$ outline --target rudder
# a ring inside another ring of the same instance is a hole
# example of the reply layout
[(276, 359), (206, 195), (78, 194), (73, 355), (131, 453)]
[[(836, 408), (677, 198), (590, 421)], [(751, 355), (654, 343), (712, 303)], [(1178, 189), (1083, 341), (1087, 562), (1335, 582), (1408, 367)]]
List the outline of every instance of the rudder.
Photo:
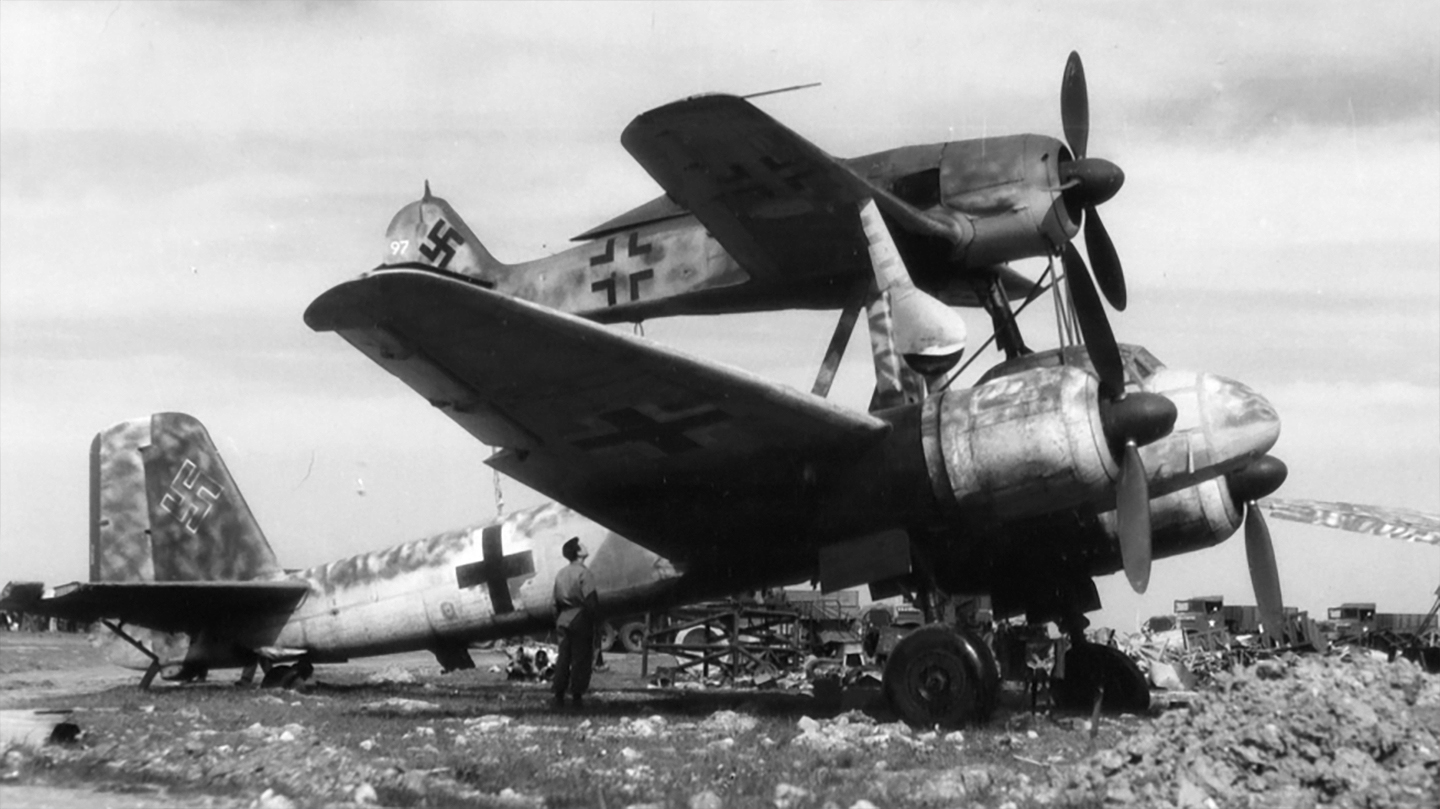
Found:
[(192, 417), (181, 413), (157, 413), (150, 417), (119, 423), (95, 436), (91, 453), (91, 581), (191, 581), (249, 580), (281, 573), (274, 554), (202, 424)]

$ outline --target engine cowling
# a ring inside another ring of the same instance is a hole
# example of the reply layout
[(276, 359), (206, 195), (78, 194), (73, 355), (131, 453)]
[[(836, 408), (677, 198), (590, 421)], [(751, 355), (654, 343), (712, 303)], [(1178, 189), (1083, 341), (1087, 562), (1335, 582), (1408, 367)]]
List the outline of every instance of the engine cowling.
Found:
[(1119, 471), (1104, 438), (1096, 377), (1075, 367), (1059, 366), (1032, 370), (996, 379), (986, 384), (933, 397), (925, 403), (924, 425), (926, 458), (937, 498), (951, 497), (961, 509), (980, 509), (1002, 519), (1032, 516), (1104, 499)]

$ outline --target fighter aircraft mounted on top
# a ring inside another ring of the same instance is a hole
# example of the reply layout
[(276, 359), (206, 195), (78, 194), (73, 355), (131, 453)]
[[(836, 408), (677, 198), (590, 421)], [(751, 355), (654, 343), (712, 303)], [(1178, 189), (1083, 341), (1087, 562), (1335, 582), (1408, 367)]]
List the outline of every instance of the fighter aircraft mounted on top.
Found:
[[(1108, 679), (1107, 700), (1132, 706), (1146, 699), (1143, 678), (1118, 653), (1084, 643), (1085, 612), (1100, 606), (1092, 578), (1124, 568), (1133, 586), (1145, 589), (1152, 559), (1207, 547), (1233, 534), (1244, 518), (1256, 593), (1270, 627), (1278, 626), (1282, 602), (1268, 532), (1255, 501), (1280, 487), (1286, 467), (1266, 454), (1279, 436), (1279, 417), (1265, 399), (1244, 385), (1215, 375), (1168, 369), (1141, 347), (1117, 345), (1084, 262), (1071, 242), (1083, 217), (1092, 260), (1112, 305), (1126, 303), (1121, 268), (1094, 208), (1118, 190), (1122, 174), (1108, 161), (1087, 158), (1088, 106), (1080, 61), (1073, 53), (1062, 86), (1062, 111), (1069, 145), (1034, 135), (909, 147), (851, 160), (833, 158), (739, 97), (696, 96), (639, 115), (621, 141), (668, 193), (583, 235), (585, 245), (538, 261), (508, 266), (495, 260), (447, 203), (428, 194), (393, 218), (382, 265), (319, 296), (304, 315), (312, 329), (336, 332), (498, 453), (488, 464), (669, 560), (690, 577), (710, 573), (746, 590), (816, 579), (826, 590), (863, 584), (915, 591), (938, 619), (946, 595), (990, 593), (997, 612), (1056, 622), (1073, 637), (1066, 678), (1079, 695)], [(811, 395), (595, 325), (669, 315), (792, 308), (841, 308), (836, 337)], [(937, 625), (908, 637), (889, 659), (885, 688), (900, 713), (915, 723), (958, 723), (987, 715), (998, 687), (993, 654), (979, 638), (959, 627)], [(1031, 353), (1016, 328), (1009, 300), (1038, 291), (1002, 261), (1059, 254), (1066, 284), (1051, 284), (1063, 316), (1077, 324), (1084, 344)], [(878, 386), (869, 414), (845, 410), (822, 399), (861, 306), (868, 309)], [(951, 304), (985, 305), (1007, 358), (968, 389), (950, 389), (948, 375), (964, 351), (964, 326)]]
[[(854, 209), (873, 200), (909, 272), (891, 298), (901, 352), (931, 371), (953, 363), (965, 346), (965, 324), (947, 306), (983, 306), (993, 319), (1000, 347), (1011, 357), (1026, 352), (1008, 303), (1033, 293), (1035, 285), (1006, 262), (1054, 255), (1083, 229), (1100, 288), (1114, 307), (1126, 308), (1126, 289), (1120, 261), (1095, 207), (1111, 198), (1123, 184), (1123, 172), (1111, 161), (1087, 156), (1089, 125), (1088, 93), (1080, 57), (1071, 53), (1061, 87), (1062, 119), (1068, 145), (1050, 136), (1029, 134), (907, 146), (851, 159), (836, 159), (745, 100), (731, 95), (700, 95), (640, 114), (622, 133), (621, 143), (666, 193), (574, 238), (582, 244), (558, 254), (513, 265), (496, 260), (448, 203), (429, 194), (402, 209), (390, 224), (382, 267), (447, 272), (492, 290), (601, 322), (636, 322), (661, 316), (789, 309), (840, 309), (846, 337), (861, 305), (873, 304), (878, 292)], [(1078, 252), (1065, 253), (1066, 271), (1089, 278)], [(1086, 307), (1084, 317), (1103, 320), (1103, 313)]]

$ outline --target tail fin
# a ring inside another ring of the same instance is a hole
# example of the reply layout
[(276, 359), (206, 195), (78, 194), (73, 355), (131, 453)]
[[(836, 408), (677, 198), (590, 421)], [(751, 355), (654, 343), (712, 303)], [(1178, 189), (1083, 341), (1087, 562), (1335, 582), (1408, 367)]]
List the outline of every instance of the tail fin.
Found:
[(427, 181), (423, 199), (405, 206), (394, 217), (387, 230), (387, 243), (381, 267), (423, 266), (473, 277), (493, 286), (506, 266), (494, 258), (445, 199), (432, 196)]
[(91, 581), (208, 581), (257, 579), (281, 572), (272, 551), (204, 427), (193, 417), (178, 413), (157, 413), (150, 417), (123, 422), (96, 435), (91, 452)]

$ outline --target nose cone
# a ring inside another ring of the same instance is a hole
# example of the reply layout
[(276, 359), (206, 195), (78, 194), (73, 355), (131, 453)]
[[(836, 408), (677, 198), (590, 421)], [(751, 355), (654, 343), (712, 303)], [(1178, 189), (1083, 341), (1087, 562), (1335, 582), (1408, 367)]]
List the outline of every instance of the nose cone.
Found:
[(1203, 376), (1201, 383), (1203, 420), (1213, 449), (1221, 462), (1237, 459), (1253, 459), (1265, 454), (1277, 442), (1280, 431), (1280, 418), (1268, 400), (1244, 384), (1222, 377), (1208, 374)]
[(1062, 168), (1061, 180), (1065, 182), (1075, 180), (1079, 183), (1071, 192), (1072, 197), (1084, 205), (1097, 205), (1109, 200), (1120, 190), (1124, 182), (1124, 173), (1115, 163), (1101, 158), (1084, 158), (1069, 161)]

